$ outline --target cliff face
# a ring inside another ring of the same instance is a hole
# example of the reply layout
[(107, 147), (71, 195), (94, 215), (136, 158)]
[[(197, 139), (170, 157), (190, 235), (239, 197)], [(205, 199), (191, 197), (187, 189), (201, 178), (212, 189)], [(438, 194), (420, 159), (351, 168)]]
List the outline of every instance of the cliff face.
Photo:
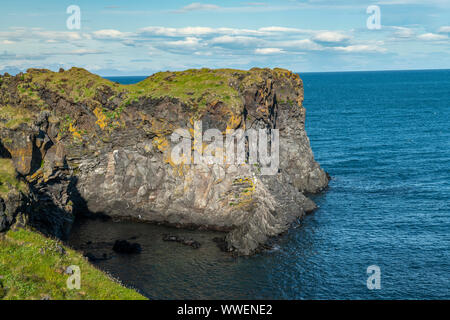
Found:
[[(180, 226), (193, 226), (229, 231), (226, 239), (229, 250), (235, 250), (241, 254), (250, 254), (269, 238), (286, 230), (291, 222), (313, 208), (315, 204), (304, 195), (320, 191), (328, 184), (327, 175), (314, 160), (307, 135), (304, 129), (303, 87), (299, 76), (286, 70), (253, 69), (249, 71), (206, 69), (158, 73), (135, 85), (124, 86), (105, 80), (82, 69), (73, 68), (59, 73), (42, 70), (31, 70), (13, 77), (6, 75), (0, 78), (0, 156), (15, 168), (19, 176), (13, 175), (17, 186), (0, 179), (3, 203), (10, 203), (14, 194), (16, 206), (0, 212), (0, 225), (3, 229), (15, 222), (28, 223), (43, 231), (64, 238), (68, 234), (75, 215), (89, 212), (93, 214), (100, 213), (119, 218), (130, 218), (152, 222), (162, 222)], [(195, 122), (202, 120), (203, 129), (216, 128), (225, 133), (227, 129), (257, 129), (266, 128), (279, 130), (280, 149), (279, 171), (273, 175), (262, 175), (260, 166), (253, 164), (234, 165), (220, 164), (176, 164), (170, 156), (175, 143), (169, 138), (176, 128), (185, 128), (193, 135)], [(26, 188), (18, 188), (18, 184), (24, 184)]]

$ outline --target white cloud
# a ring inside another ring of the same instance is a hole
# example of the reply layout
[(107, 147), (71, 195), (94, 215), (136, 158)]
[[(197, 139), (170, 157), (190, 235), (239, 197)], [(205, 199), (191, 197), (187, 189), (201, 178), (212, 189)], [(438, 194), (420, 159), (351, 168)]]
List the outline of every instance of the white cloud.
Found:
[(126, 33), (121, 32), (117, 30), (111, 29), (103, 29), (105, 30), (101, 30), (93, 32), (92, 34), (95, 39), (118, 39), (126, 37)]
[(360, 44), (358, 45), (354, 45), (335, 47), (333, 49), (338, 51), (352, 53), (372, 53), (376, 52), (381, 53), (388, 51), (385, 49), (375, 45), (366, 45)]
[[(405, 27), (386, 26), (383, 32), (371, 33), (370, 37), (365, 30), (356, 29), (346, 30), (311, 30), (273, 25), (248, 29), (241, 28), (194, 26), (172, 27), (153, 26), (128, 32), (113, 29), (93, 30), (89, 32), (52, 31), (31, 28), (9, 29), (0, 32), (0, 46), (10, 41), (18, 43), (5, 46), (10, 54), (0, 57), (0, 61), (12, 66), (17, 60), (25, 65), (41, 65), (46, 66), (56, 63), (70, 63), (81, 66), (87, 62), (106, 68), (118, 64), (124, 70), (136, 70), (137, 61), (145, 61), (146, 66), (152, 66), (155, 70), (176, 68), (208, 66), (217, 67), (286, 66), (302, 66), (311, 69), (320, 69), (332, 64), (344, 69), (352, 61), (392, 61), (393, 56), (402, 61), (412, 52), (421, 50), (426, 40), (442, 40), (432, 42), (434, 49), (445, 46), (448, 36), (449, 26), (438, 27), (430, 35), (424, 26), (412, 25)], [(23, 56), (23, 45), (33, 48), (38, 56)], [(393, 55), (384, 55), (378, 59), (376, 55), (389, 51)], [(398, 45), (399, 38), (407, 40)], [(446, 46), (441, 51), (445, 53)]]
[(339, 32), (331, 31), (324, 31), (326, 32), (321, 32), (316, 34), (313, 38), (314, 41), (328, 43), (339, 43), (344, 42), (349, 40), (351, 38), (347, 35), (343, 34)]
[(147, 35), (168, 36), (168, 37), (191, 36), (196, 36), (212, 34), (216, 32), (215, 29), (207, 27), (193, 27), (177, 28), (173, 28), (154, 26), (150, 26), (152, 27), (148, 27), (140, 29), (140, 33)]
[(285, 48), (288, 48), (296, 50), (323, 50), (322, 46), (314, 42), (309, 39), (299, 39), (301, 40), (282, 41), (277, 44)]
[(441, 33), (450, 33), (450, 26), (443, 26), (439, 28), (438, 32)]
[(44, 54), (48, 56), (59, 55), (77, 55), (81, 56), (86, 55), (92, 55), (108, 53), (105, 51), (89, 49), (75, 49), (75, 50), (64, 52), (56, 52), (46, 53)]
[(268, 55), (273, 54), (277, 54), (284, 53), (284, 50), (283, 50), (279, 48), (258, 48), (253, 51), (257, 54)]
[(79, 40), (88, 39), (90, 38), (90, 35), (86, 34), (82, 34), (78, 32), (53, 31), (32, 31), (31, 34), (32, 37), (37, 37), (47, 39), (58, 40), (75, 41)]
[(187, 37), (183, 40), (166, 42), (167, 45), (177, 47), (194, 47), (199, 45), (201, 39), (194, 37)]
[(270, 27), (263, 27), (259, 29), (258, 30), (258, 31), (263, 32), (267, 32), (286, 33), (309, 33), (312, 31), (310, 30), (306, 30), (294, 28), (281, 27), (277, 26), (272, 26)]
[(214, 10), (219, 9), (220, 7), (216, 5), (210, 4), (194, 3), (192, 3), (188, 5), (183, 7), (180, 9), (175, 11), (175, 12), (180, 13), (193, 11), (197, 11)]
[(426, 34), (422, 34), (417, 37), (418, 39), (428, 41), (433, 41), (444, 40), (448, 39), (448, 37), (444, 35), (431, 33), (424, 33)]
[(213, 54), (212, 52), (208, 51), (202, 52), (204, 51), (197, 51), (193, 53), (195, 54), (193, 55), (202, 56), (212, 56)]
[(248, 29), (226, 28), (197, 27), (174, 28), (157, 26), (156, 26), (151, 26), (140, 29), (138, 33), (149, 36), (166, 36), (170, 37), (191, 36), (221, 35), (243, 35), (268, 36), (278, 34), (313, 34), (315, 31), (302, 29), (282, 27), (276, 26), (264, 27), (257, 29)]
[(15, 44), (17, 42), (13, 41), (6, 39), (5, 41), (4, 39), (1, 43), (5, 45)]
[(410, 38), (414, 36), (415, 34), (414, 30), (410, 29), (411, 28), (401, 27), (393, 27), (395, 31), (394, 34), (396, 37), (403, 38)]
[(247, 46), (252, 44), (256, 44), (261, 41), (260, 40), (256, 38), (244, 36), (235, 36), (223, 35), (225, 36), (221, 36), (213, 38), (210, 42), (211, 44), (216, 45), (236, 45)]
[(94, 54), (101, 54), (106, 52), (104, 51), (97, 50), (85, 49), (77, 49), (73, 51), (72, 50), (71, 54), (81, 55)]

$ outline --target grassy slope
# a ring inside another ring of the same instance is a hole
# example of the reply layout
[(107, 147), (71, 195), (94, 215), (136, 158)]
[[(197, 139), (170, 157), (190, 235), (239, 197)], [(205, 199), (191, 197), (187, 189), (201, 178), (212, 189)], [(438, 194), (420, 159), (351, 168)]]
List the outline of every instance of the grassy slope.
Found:
[(143, 96), (158, 98), (166, 96), (177, 98), (184, 103), (202, 106), (215, 100), (219, 100), (232, 106), (240, 103), (237, 91), (229, 86), (229, 82), (233, 74), (246, 72), (229, 69), (212, 70), (208, 69), (188, 70), (180, 72), (159, 72), (136, 84), (128, 85), (123, 85), (109, 81), (80, 68), (73, 68), (64, 72), (55, 72), (31, 69), (23, 76), (24, 80), (31, 80), (30, 84), (22, 89), (24, 95), (32, 96), (34, 90), (40, 87), (45, 87), (75, 102), (82, 101), (94, 97), (97, 87), (108, 87), (117, 94), (124, 93), (127, 98), (124, 102)]
[[(10, 231), (0, 239), (0, 299), (41, 299), (48, 296), (52, 299), (65, 299), (126, 300), (140, 300), (145, 298), (133, 290), (124, 287), (106, 274), (94, 267), (79, 253), (62, 245), (59, 241), (47, 238), (38, 233), (28, 230), (20, 229), (15, 231)], [(69, 276), (63, 272), (69, 265), (78, 265), (81, 270), (81, 290), (71, 290), (67, 288), (66, 282)], [(65, 248), (65, 253), (61, 254), (59, 247)]]
[(229, 85), (229, 82), (233, 80), (233, 74), (246, 72), (230, 69), (220, 69), (216, 70), (206, 69), (192, 69), (180, 72), (159, 72), (136, 84), (127, 86), (133, 94), (145, 94), (157, 98), (166, 96), (175, 97), (189, 105), (194, 106), (201, 109), (206, 107), (208, 104), (220, 101), (228, 105), (231, 110), (238, 112), (242, 104), (238, 92)]
[[(48, 296), (52, 299), (122, 299), (144, 299), (144, 297), (132, 290), (124, 287), (107, 275), (94, 267), (79, 253), (62, 245), (60, 241), (49, 239), (38, 233), (28, 230), (20, 229), (16, 231), (10, 231), (5, 235), (0, 233), (0, 299), (41, 299)], [(27, 187), (25, 183), (19, 180), (11, 159), (0, 159), (0, 196), (6, 199), (11, 192), (26, 192)], [(78, 265), (81, 270), (81, 290), (68, 290), (66, 283), (69, 276), (64, 272), (69, 265)], [(64, 248), (66, 254), (61, 254), (59, 248)]]

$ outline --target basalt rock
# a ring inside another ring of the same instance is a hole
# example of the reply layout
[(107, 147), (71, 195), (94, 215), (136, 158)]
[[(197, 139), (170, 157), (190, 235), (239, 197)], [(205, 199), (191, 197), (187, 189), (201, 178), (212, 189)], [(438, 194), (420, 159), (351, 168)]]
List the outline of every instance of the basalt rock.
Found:
[(118, 253), (129, 254), (136, 254), (141, 252), (142, 250), (140, 244), (136, 243), (131, 243), (126, 240), (117, 240), (114, 244), (112, 250)]
[[(302, 105), (303, 97), (303, 85), (298, 75), (282, 69), (255, 69), (244, 71), (227, 69), (215, 70), (204, 69), (179, 72), (160, 72), (135, 85), (122, 85), (108, 81), (79, 68), (54, 73), (48, 70), (31, 69), (14, 77), (8, 75), (0, 76), (0, 157), (14, 167), (15, 172), (6, 178), (0, 174), (0, 227), (5, 229), (20, 221), (34, 226), (42, 231), (62, 238), (67, 237), (76, 214), (97, 215), (184, 226), (227, 231), (224, 248), (242, 254), (251, 254), (271, 237), (286, 231), (292, 222), (315, 208), (314, 203), (305, 195), (323, 190), (329, 184), (327, 175), (314, 160), (305, 128), (305, 110)], [(171, 157), (171, 150), (175, 143), (170, 138), (176, 128), (187, 128), (191, 134), (194, 130), (194, 122), (202, 120), (203, 129), (216, 128), (223, 133), (228, 129), (279, 129), (280, 145), (279, 171), (272, 175), (262, 175), (260, 166), (247, 164), (240, 165), (176, 164)], [(19, 189), (19, 184), (11, 183), (11, 175), (25, 187)]]
[(195, 249), (199, 249), (201, 247), (201, 243), (195, 240), (191, 239), (185, 239), (185, 238), (174, 235), (163, 234), (163, 241), (170, 242), (177, 242), (182, 244), (186, 246), (189, 246)]

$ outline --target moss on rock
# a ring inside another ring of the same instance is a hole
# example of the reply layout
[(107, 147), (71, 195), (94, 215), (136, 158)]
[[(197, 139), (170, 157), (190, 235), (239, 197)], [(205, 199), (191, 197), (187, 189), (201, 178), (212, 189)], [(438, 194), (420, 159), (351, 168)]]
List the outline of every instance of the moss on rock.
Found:
[(11, 191), (26, 192), (27, 188), (26, 184), (17, 177), (17, 173), (14, 166), (12, 159), (0, 159), (0, 196), (5, 196)]

